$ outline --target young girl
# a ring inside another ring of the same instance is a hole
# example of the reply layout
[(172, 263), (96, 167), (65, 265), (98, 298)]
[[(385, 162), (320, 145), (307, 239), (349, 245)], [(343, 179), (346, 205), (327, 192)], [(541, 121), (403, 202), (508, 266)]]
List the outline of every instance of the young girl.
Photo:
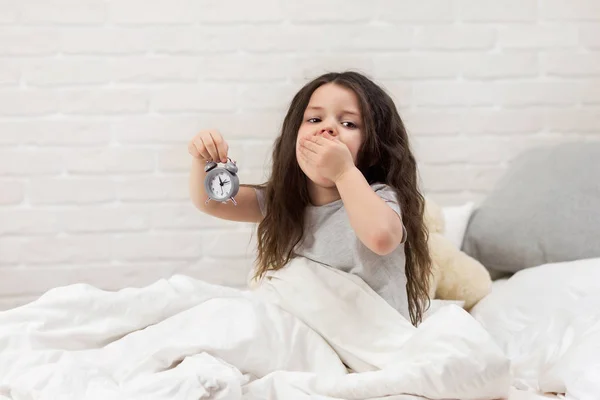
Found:
[(257, 277), (263, 276), (267, 270), (283, 268), (293, 257), (301, 256), (359, 276), (394, 308), (416, 325), (421, 321), (428, 300), (428, 285), (431, 272), (431, 263), (427, 246), (427, 232), (423, 221), (424, 199), (418, 188), (416, 160), (411, 152), (406, 131), (392, 99), (378, 85), (357, 72), (327, 73), (308, 83), (294, 96), (273, 150), (271, 179), (261, 185), (242, 185), (236, 197), (237, 204), (214, 202), (205, 203), (207, 196), (204, 190), (205, 163), (210, 160), (226, 162), (229, 146), (217, 130), (202, 131), (189, 142), (188, 150), (194, 158), (190, 178), (190, 189), (193, 202), (198, 209), (213, 216), (229, 220), (258, 223)]

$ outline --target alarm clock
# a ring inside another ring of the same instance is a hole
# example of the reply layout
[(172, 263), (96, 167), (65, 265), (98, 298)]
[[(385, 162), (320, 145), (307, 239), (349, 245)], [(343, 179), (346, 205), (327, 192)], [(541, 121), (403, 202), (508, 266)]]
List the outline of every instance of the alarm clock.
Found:
[(228, 157), (228, 161), (223, 166), (219, 166), (215, 161), (207, 161), (205, 168), (205, 172), (207, 172), (204, 183), (206, 192), (208, 197), (204, 204), (207, 204), (211, 200), (217, 201), (225, 203), (230, 199), (235, 206), (237, 204), (234, 198), (239, 190), (239, 179), (237, 175), (238, 168), (235, 162)]

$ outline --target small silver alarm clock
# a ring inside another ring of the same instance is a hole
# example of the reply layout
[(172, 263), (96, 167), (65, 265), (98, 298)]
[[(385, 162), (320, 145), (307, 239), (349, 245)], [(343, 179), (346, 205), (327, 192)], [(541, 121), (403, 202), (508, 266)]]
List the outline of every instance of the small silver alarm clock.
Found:
[(217, 167), (217, 163), (213, 161), (207, 161), (205, 168), (205, 172), (207, 172), (204, 183), (206, 192), (208, 197), (205, 203), (206, 205), (211, 200), (217, 201), (225, 203), (230, 199), (234, 205), (238, 205), (234, 198), (239, 190), (239, 179), (237, 175), (238, 168), (235, 162), (228, 157), (228, 162), (221, 167)]

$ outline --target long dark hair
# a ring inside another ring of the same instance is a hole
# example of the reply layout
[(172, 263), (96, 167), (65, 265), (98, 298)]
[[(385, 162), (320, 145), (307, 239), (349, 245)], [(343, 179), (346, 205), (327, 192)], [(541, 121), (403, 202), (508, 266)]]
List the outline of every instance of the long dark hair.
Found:
[(272, 170), (270, 178), (266, 183), (254, 186), (264, 188), (267, 212), (257, 229), (258, 248), (256, 278), (261, 278), (267, 271), (281, 268), (294, 257), (294, 250), (304, 235), (304, 210), (310, 202), (306, 176), (300, 168), (296, 158), (296, 140), (305, 110), (314, 91), (322, 85), (331, 83), (352, 89), (357, 95), (363, 120), (363, 143), (357, 156), (357, 166), (369, 183), (385, 183), (395, 189), (402, 213), (402, 217), (408, 236), (405, 246), (408, 305), (411, 320), (414, 325), (419, 323), (428, 304), (428, 289), (431, 272), (431, 261), (427, 245), (428, 233), (424, 223), (424, 198), (418, 187), (417, 164), (410, 148), (407, 132), (391, 97), (381, 88), (367, 77), (357, 72), (326, 73), (309, 82), (294, 96), (282, 126), (281, 133), (275, 142), (272, 157)]

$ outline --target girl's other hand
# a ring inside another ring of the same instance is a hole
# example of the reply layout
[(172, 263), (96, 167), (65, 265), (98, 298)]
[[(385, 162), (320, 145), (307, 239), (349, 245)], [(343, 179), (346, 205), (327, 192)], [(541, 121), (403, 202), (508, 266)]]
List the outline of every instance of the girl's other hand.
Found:
[(337, 138), (327, 133), (319, 134), (303, 139), (300, 144), (300, 154), (304, 159), (305, 163), (316, 168), (325, 178), (335, 183), (347, 171), (355, 167), (352, 155), (347, 146)]

